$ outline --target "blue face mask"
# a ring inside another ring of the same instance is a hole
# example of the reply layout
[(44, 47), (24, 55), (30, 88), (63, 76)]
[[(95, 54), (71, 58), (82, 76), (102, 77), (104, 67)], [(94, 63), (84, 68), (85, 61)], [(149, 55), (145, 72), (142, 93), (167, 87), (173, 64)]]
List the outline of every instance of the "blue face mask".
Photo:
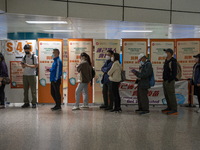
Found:
[(55, 56), (56, 55), (52, 54), (52, 58), (55, 58)]
[(142, 61), (139, 62), (141, 63), (139, 64), (144, 65), (144, 62)]

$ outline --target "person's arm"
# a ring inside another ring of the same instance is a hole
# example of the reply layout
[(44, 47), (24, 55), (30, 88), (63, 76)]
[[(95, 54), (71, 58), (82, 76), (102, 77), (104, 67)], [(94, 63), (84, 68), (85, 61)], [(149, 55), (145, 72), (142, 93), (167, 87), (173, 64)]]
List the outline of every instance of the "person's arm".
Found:
[(56, 62), (56, 68), (55, 69), (56, 73), (55, 80), (57, 81), (59, 79), (60, 75), (60, 71), (61, 69), (59, 68), (62, 68), (62, 64), (60, 63), (60, 59), (57, 59)]
[(31, 65), (30, 65), (26, 63), (24, 64), (26, 68), (27, 67), (34, 68), (38, 68), (38, 57), (34, 55), (34, 59), (33, 57), (35, 64)]
[(177, 62), (176, 61), (172, 61), (171, 64), (171, 78), (167, 81), (170, 82), (174, 80), (176, 80), (177, 72)]
[(112, 67), (111, 68), (108, 72), (107, 74), (110, 76), (111, 75), (115, 72), (117, 68), (116, 67), (116, 63), (113, 63)]
[(139, 71), (135, 72), (135, 74), (136, 76), (141, 79), (143, 78), (147, 78), (151, 75), (153, 71), (152, 64), (150, 63), (148, 63), (145, 65), (145, 69), (142, 69), (142, 72), (137, 72)]
[(4, 60), (2, 63), (2, 77), (8, 77), (8, 71), (7, 66)]
[(103, 73), (107, 73), (111, 68), (113, 63), (112, 62), (108, 63), (106, 62), (102, 68), (101, 69), (101, 70)]
[(199, 73), (197, 79), (197, 86), (200, 86), (200, 65), (198, 69)]
[(77, 66), (77, 70), (80, 74), (82, 67), (83, 69), (83, 64), (81, 63)]

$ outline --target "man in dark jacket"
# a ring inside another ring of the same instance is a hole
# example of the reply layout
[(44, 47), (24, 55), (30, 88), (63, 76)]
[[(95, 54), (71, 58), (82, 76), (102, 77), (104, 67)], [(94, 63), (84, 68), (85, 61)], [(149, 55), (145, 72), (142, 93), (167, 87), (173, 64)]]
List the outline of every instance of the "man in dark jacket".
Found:
[[(102, 68), (101, 69), (102, 72), (104, 73), (103, 76), (101, 83), (103, 84), (103, 92), (102, 90), (103, 96), (104, 104), (99, 107), (101, 108), (105, 108), (107, 110), (112, 110), (113, 108), (113, 98), (111, 90), (111, 87), (108, 74), (106, 73), (111, 69), (113, 62), (111, 60), (111, 56), (115, 53), (111, 50), (108, 50), (106, 56), (106, 61)], [(110, 101), (109, 105), (108, 103), (108, 98)]]
[(144, 114), (149, 113), (149, 103), (148, 94), (148, 90), (150, 87), (150, 79), (153, 73), (153, 70), (151, 62), (150, 62), (144, 54), (140, 54), (138, 57), (138, 59), (141, 65), (140, 67), (140, 71), (137, 71), (133, 69), (132, 72), (139, 78), (137, 79), (138, 85), (138, 91), (137, 93), (138, 103), (139, 109), (135, 111), (140, 113), (138, 114)]
[(163, 110), (162, 111), (162, 112), (167, 114), (168, 115), (176, 115), (178, 114), (177, 109), (177, 102), (175, 94), (175, 82), (177, 74), (177, 61), (173, 56), (174, 53), (172, 49), (164, 49), (164, 50), (166, 54), (166, 59), (164, 64), (163, 79), (163, 87), (165, 98), (167, 102), (167, 108)]

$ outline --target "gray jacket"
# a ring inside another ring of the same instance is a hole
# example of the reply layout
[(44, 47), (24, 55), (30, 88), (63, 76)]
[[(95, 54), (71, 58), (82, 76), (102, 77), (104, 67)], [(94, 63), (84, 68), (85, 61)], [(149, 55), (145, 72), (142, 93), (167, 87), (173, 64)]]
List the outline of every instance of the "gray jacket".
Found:
[(150, 87), (150, 78), (153, 72), (153, 70), (151, 62), (148, 60), (141, 66), (140, 67), (140, 71), (135, 73), (137, 74), (135, 75), (139, 78), (138, 81), (138, 86), (144, 89), (149, 89)]

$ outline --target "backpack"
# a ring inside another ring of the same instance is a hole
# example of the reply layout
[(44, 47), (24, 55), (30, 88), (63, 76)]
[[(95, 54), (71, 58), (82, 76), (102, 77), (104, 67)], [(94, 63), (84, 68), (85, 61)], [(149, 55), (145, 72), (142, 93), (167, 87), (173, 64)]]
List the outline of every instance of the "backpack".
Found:
[[(34, 61), (34, 55), (33, 53), (31, 58), (33, 62), (33, 64), (35, 64)], [(39, 70), (37, 66), (36, 71), (36, 76), (38, 76)], [(26, 64), (26, 54), (23, 59)]]
[[(177, 81), (181, 80), (182, 74), (182, 70), (181, 66), (179, 62), (177, 62), (177, 74), (176, 79)], [(172, 62), (170, 60), (169, 67), (172, 71), (172, 67), (170, 66), (172, 66)]]
[[(155, 85), (155, 80), (154, 71), (152, 71), (152, 75), (149, 77), (149, 81), (150, 87), (156, 86)], [(148, 63), (150, 63), (149, 61)]]

